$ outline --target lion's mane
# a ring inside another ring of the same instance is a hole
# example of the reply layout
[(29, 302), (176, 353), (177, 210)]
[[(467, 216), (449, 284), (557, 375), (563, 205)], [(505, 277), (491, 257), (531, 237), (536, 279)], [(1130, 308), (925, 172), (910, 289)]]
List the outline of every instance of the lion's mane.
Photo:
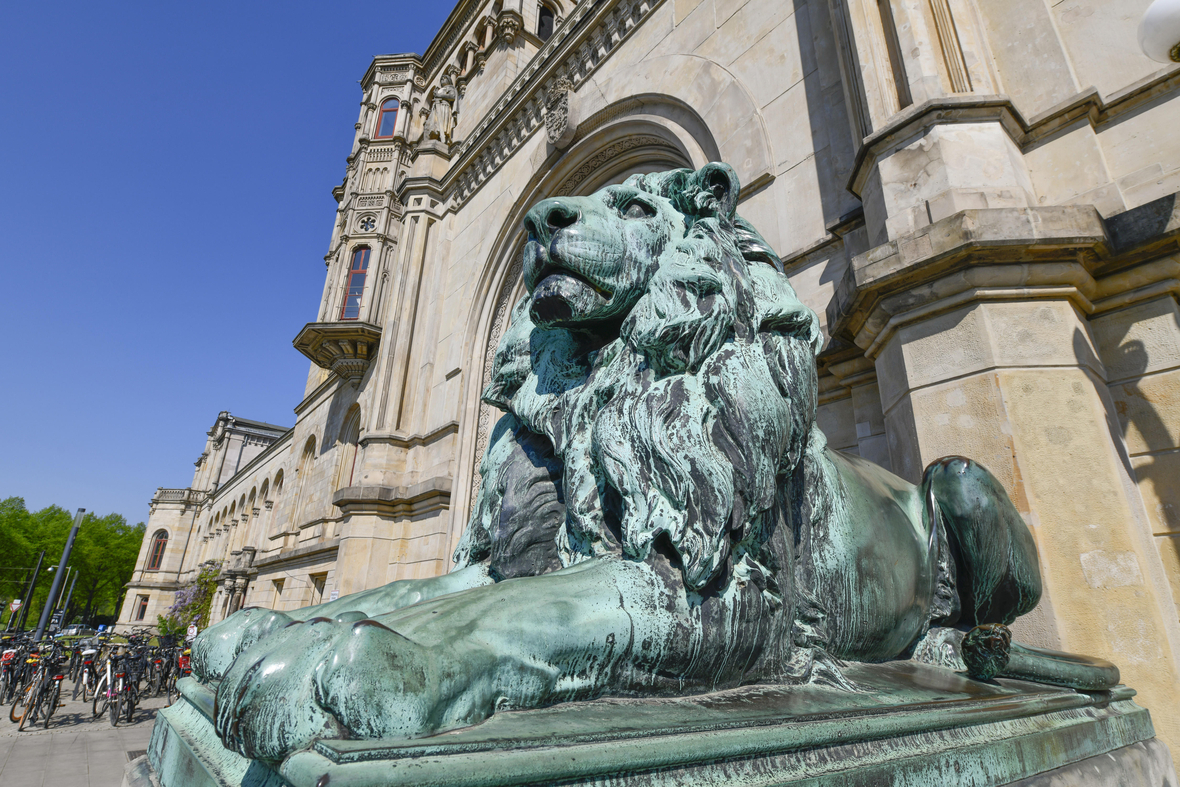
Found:
[[(774, 252), (751, 225), (735, 213), (736, 194), (717, 187), (719, 164), (700, 171), (682, 170), (630, 177), (625, 185), (669, 199), (686, 220), (687, 235), (665, 247), (650, 283), (615, 335), (593, 342), (575, 328), (543, 328), (530, 322), (527, 295), (514, 308), (510, 325), (497, 350), (484, 400), (510, 414), (512, 422), (548, 438), (561, 463), (566, 522), (556, 533), (557, 549), (565, 566), (604, 553), (644, 560), (657, 540), (663, 538), (679, 558), (686, 586), (699, 590), (732, 572), (760, 583), (777, 596), (776, 578), (790, 543), (769, 549), (771, 539), (790, 539), (781, 530), (780, 479), (794, 471), (810, 441), (823, 438), (814, 427), (816, 404), (815, 354), (821, 342), (817, 317), (798, 300)], [(485, 523), (496, 491), (486, 478), (457, 560), (477, 559), (487, 539)]]

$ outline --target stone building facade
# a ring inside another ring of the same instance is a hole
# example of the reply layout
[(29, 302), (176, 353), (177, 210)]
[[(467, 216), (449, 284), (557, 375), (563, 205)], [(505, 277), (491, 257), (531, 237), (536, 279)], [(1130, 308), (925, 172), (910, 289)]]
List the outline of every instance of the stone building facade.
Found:
[[(295, 336), (295, 346), (313, 361), (295, 422), (287, 432), (222, 415), (190, 488), (159, 491), (121, 622), (151, 619), (210, 560), (221, 564), (214, 620), (246, 603), (288, 609), (403, 578), (445, 573), (478, 486), (478, 463), (497, 413), (479, 401), (494, 350), (521, 289), (522, 215), (536, 201), (552, 195), (584, 194), (637, 172), (726, 161), (735, 167), (743, 185), (739, 209), (780, 253), (799, 296), (820, 315), (829, 341), (821, 358), (821, 424), (834, 446), (880, 463), (912, 481), (943, 454), (967, 454), (988, 466), (1003, 482), (1038, 539), (1046, 595), (1037, 611), (1015, 627), (1024, 642), (1112, 659), (1151, 710), (1161, 739), (1180, 752), (1180, 70), (1150, 62), (1136, 46), (1136, 26), (1149, 0), (461, 0), (424, 55), (377, 56), (361, 79), (362, 102), (338, 203), (315, 320)], [(226, 465), (215, 435), (250, 425), (269, 444)], [(154, 533), (169, 541), (152, 569)]]

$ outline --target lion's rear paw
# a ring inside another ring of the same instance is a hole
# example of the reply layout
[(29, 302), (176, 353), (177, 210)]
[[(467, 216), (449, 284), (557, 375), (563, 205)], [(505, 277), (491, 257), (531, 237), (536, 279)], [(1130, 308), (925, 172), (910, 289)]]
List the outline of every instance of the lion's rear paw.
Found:
[(1011, 634), (1009, 629), (1001, 624), (983, 624), (972, 629), (964, 636), (961, 647), (961, 654), (969, 675), (977, 680), (990, 680), (1003, 672), (1009, 661), (1011, 645)]

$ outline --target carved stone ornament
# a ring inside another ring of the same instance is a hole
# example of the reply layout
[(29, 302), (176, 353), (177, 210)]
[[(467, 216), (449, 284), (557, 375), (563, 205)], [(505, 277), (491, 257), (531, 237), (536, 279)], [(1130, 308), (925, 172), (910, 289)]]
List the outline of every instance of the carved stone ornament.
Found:
[[(958, 698), (958, 705), (990, 701), (1003, 710), (1045, 691), (1070, 698), (1062, 709), (1120, 700), (1118, 668), (1102, 660), (1023, 648), (1003, 628), (1038, 604), (1041, 582), (1034, 538), (998, 479), (962, 456), (939, 459), (915, 485), (866, 460), (831, 449), (816, 422), (818, 388), (815, 355), (824, 342), (818, 317), (797, 298), (774, 249), (735, 211), (741, 186), (731, 166), (716, 164), (634, 176), (593, 196), (548, 198), (527, 212), (522, 264), (525, 288), (498, 346), (483, 400), (503, 411), (483, 457), (481, 489), (447, 575), (405, 580), (295, 611), (247, 609), (202, 632), (193, 646), (195, 720), (236, 756), (276, 764), (291, 785), (328, 784), (325, 768), (347, 768), (345, 761), (402, 757), (397, 746), (455, 729), (427, 742), (441, 752), (452, 735), (476, 737), (483, 722), (506, 741), (539, 739), (558, 716), (615, 714), (618, 726), (668, 737), (677, 696), (709, 695), (703, 702), (682, 701), (685, 723), (712, 729), (733, 712), (755, 714), (739, 725), (745, 737), (787, 715), (812, 716), (799, 730), (842, 713)], [(310, 325), (295, 342), (320, 364), (339, 352), (349, 326)], [(629, 744), (604, 749), (601, 775), (624, 771)], [(529, 783), (566, 782), (571, 771), (536, 771)], [(342, 778), (340, 784), (422, 783), (404, 771), (397, 782)], [(564, 702), (601, 698), (591, 710), (561, 709)], [(600, 743), (607, 738), (566, 726), (565, 733)], [(839, 721), (824, 745), (857, 726)], [(692, 757), (690, 738), (683, 737), (677, 756)], [(896, 732), (892, 721), (874, 728), (878, 737)]]
[(302, 329), (293, 342), (296, 349), (322, 368), (326, 369), (355, 384), (360, 381), (375, 355), (382, 331), (378, 326), (361, 322), (309, 323)]
[(523, 26), (523, 19), (516, 11), (506, 10), (501, 12), (496, 22), (496, 34), (500, 41), (506, 46), (513, 46)]
[(547, 141), (562, 150), (569, 145), (575, 137), (579, 121), (577, 110), (577, 100), (572, 83), (565, 77), (557, 80), (547, 93), (544, 109), (544, 118)]

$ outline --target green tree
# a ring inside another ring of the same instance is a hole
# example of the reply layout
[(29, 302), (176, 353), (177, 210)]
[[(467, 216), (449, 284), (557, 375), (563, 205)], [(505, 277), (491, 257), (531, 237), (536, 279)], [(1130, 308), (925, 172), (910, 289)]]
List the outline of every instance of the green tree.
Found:
[[(77, 576), (73, 599), (65, 618), (68, 622), (76, 617), (87, 623), (100, 615), (117, 615), (126, 584), (131, 578), (145, 530), (145, 524), (128, 525), (124, 517), (117, 514), (102, 516), (87, 513), (79, 530), (69, 563), (71, 570), (69, 582)], [(46, 550), (45, 559), (27, 615), (27, 621), (34, 625), (46, 601), (52, 584), (53, 574), (49, 569), (57, 565), (73, 522), (71, 513), (59, 506), (50, 506), (35, 512), (28, 511), (22, 498), (13, 497), (0, 502), (0, 560), (8, 568), (0, 573), (0, 593), (9, 599), (21, 593), (40, 550)], [(68, 585), (63, 585), (62, 594), (68, 592)]]

